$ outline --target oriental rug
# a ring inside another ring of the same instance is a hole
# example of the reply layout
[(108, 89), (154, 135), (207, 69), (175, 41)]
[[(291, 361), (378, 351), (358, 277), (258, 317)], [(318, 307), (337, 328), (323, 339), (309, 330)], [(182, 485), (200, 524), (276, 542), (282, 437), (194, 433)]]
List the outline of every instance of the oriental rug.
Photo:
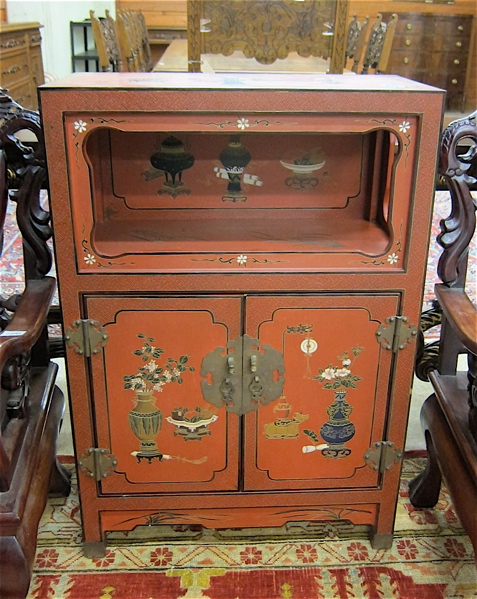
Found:
[(115, 533), (109, 537), (106, 556), (91, 560), (82, 555), (80, 511), (75, 483), (69, 498), (54, 498), (49, 501), (40, 526), (34, 571), (28, 599), (177, 599), (181, 598), (240, 599), (477, 599), (477, 576), (472, 547), (457, 518), (446, 489), (442, 490), (438, 504), (432, 509), (415, 509), (409, 501), (408, 482), (424, 467), (425, 459), (413, 458), (404, 460), (393, 547), (388, 550), (373, 550), (368, 540), (366, 527), (354, 527), (345, 522), (309, 523), (291, 523), (280, 528), (258, 529), (206, 530), (196, 526), (165, 526), (141, 527), (128, 534)]

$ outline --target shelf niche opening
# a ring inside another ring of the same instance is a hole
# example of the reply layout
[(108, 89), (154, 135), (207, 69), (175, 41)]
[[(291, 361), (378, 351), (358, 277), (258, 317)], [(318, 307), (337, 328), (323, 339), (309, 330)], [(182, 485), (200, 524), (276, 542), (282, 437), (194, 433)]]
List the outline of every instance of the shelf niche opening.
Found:
[(98, 127), (88, 133), (84, 147), (84, 154), (88, 167), (93, 210), (92, 244), (99, 255), (110, 258), (131, 254), (232, 252), (283, 253), (358, 253), (370, 256), (382, 256), (393, 243), (392, 206), (399, 189), (395, 169), (402, 155), (402, 146), (393, 131), (383, 127), (364, 132), (282, 133), (257, 131), (233, 132), (167, 132), (124, 131), (111, 127)]

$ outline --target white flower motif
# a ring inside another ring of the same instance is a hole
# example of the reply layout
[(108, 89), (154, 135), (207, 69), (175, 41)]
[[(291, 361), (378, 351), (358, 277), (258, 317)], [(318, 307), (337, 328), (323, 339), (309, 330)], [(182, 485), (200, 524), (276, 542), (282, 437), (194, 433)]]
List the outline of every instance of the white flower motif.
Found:
[(132, 379), (131, 383), (133, 386), (133, 388), (135, 388), (139, 386), (143, 387), (144, 386), (144, 382), (142, 378), (141, 377), (137, 377), (133, 379)]
[(392, 265), (398, 262), (398, 255), (395, 253), (391, 254), (390, 254), (387, 259), (390, 264)]
[(245, 255), (239, 255), (236, 260), (238, 261), (236, 262), (240, 265), (246, 266), (247, 261), (248, 257)]
[(77, 131), (79, 133), (85, 132), (86, 130), (87, 124), (83, 121), (80, 119), (74, 123), (74, 127)]
[(84, 261), (89, 265), (93, 265), (96, 261), (96, 260), (95, 256), (91, 254), (86, 254), (88, 255), (84, 256)]
[(176, 368), (175, 367), (172, 371), (173, 375), (177, 377), (179, 377), (181, 374), (181, 372)]
[(328, 368), (324, 370), (321, 376), (325, 379), (330, 380), (334, 379), (336, 375), (335, 374), (335, 369), (331, 367), (328, 367)]
[(157, 368), (157, 365), (155, 361), (156, 360), (151, 360), (145, 365), (145, 369), (152, 373), (153, 371), (154, 373)]
[(171, 372), (169, 370), (165, 370), (163, 375), (166, 380), (164, 381), (167, 383), (171, 382), (172, 376)]
[(400, 132), (405, 133), (410, 129), (411, 125), (408, 121), (403, 121), (399, 126), (399, 128)]
[(248, 119), (244, 118), (239, 118), (237, 121), (237, 127), (242, 130), (245, 130), (245, 128), (249, 127), (249, 123)]
[(335, 376), (338, 378), (344, 378), (351, 374), (351, 372), (350, 370), (346, 368), (341, 368), (343, 369), (337, 369), (335, 372)]
[(348, 359), (343, 360), (342, 363), (343, 367), (349, 366), (351, 363), (351, 359), (348, 358)]
[(158, 392), (162, 392), (163, 390), (163, 388), (162, 388), (165, 383), (163, 381), (159, 381), (159, 382), (153, 385), (153, 390)]

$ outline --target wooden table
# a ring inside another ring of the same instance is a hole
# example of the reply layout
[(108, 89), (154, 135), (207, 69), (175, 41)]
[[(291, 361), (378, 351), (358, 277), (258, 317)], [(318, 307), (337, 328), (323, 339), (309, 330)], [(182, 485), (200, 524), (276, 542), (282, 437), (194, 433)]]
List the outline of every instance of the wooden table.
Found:
[[(261, 64), (252, 58), (246, 58), (241, 51), (235, 51), (231, 56), (225, 56), (218, 54), (203, 54), (201, 68), (202, 72), (252, 72), (308, 73), (326, 73), (329, 68), (329, 61), (322, 58), (310, 57), (304, 58), (292, 51), (287, 58), (268, 65)], [(187, 56), (187, 40), (174, 40), (168, 47), (159, 61), (154, 68), (154, 72), (174, 72), (188, 71)], [(345, 73), (352, 73), (350, 70)]]

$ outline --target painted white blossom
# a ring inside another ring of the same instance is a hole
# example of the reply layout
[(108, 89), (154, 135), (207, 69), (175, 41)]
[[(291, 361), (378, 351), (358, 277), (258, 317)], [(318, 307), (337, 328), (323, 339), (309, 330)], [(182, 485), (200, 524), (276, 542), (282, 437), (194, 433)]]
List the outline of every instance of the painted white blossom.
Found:
[(409, 130), (411, 126), (409, 122), (407, 121), (403, 121), (399, 126), (399, 128), (400, 132), (405, 133)]
[(345, 368), (340, 368), (342, 369), (337, 369), (335, 372), (335, 376), (338, 378), (344, 378), (351, 374), (351, 372), (349, 369)]
[(163, 386), (165, 385), (165, 382), (163, 381), (159, 381), (153, 385), (153, 390), (160, 392), (164, 391), (163, 390)]
[(88, 255), (84, 256), (84, 261), (89, 265), (93, 265), (96, 261), (96, 260), (95, 256), (91, 254), (86, 254)]
[(390, 254), (387, 259), (390, 264), (392, 265), (398, 262), (398, 255), (395, 253), (391, 254)]
[(245, 266), (247, 262), (248, 257), (245, 255), (239, 255), (236, 260), (239, 265), (243, 265)]
[(165, 379), (166, 384), (167, 383), (171, 382), (172, 376), (171, 372), (169, 370), (165, 370), (163, 375)]
[(147, 370), (152, 373), (153, 372), (155, 372), (157, 368), (157, 364), (156, 364), (155, 360), (150, 360), (145, 366), (146, 370)]
[(77, 131), (79, 133), (85, 132), (86, 130), (87, 124), (83, 121), (80, 119), (74, 123), (74, 127)]
[(136, 388), (138, 386), (144, 387), (144, 382), (142, 378), (141, 377), (137, 377), (132, 379), (131, 383), (133, 386), (133, 388)]
[(334, 379), (335, 377), (335, 369), (331, 367), (328, 367), (328, 368), (324, 370), (321, 376), (325, 379), (330, 380)]
[(173, 375), (177, 377), (179, 377), (181, 374), (181, 372), (176, 368), (175, 367), (172, 371)]
[(237, 125), (239, 129), (243, 130), (248, 127), (249, 127), (249, 123), (248, 119), (244, 118), (239, 118), (237, 121)]
[(342, 363), (343, 367), (349, 366), (351, 363), (351, 359), (348, 358), (348, 359), (343, 360)]

